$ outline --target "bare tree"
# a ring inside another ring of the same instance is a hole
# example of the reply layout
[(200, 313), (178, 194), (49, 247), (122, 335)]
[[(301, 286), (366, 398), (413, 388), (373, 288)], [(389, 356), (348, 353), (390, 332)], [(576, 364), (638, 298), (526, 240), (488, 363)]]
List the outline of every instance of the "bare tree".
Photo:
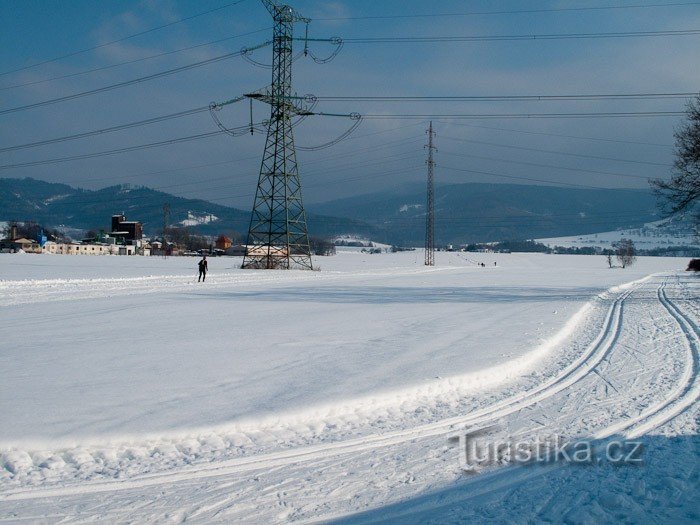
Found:
[[(687, 110), (687, 122), (674, 133), (675, 139), (676, 157), (673, 177), (667, 180), (657, 179), (651, 181), (654, 191), (662, 200), (664, 207), (664, 212), (667, 216), (681, 211), (692, 211), (700, 199), (700, 95), (688, 103)], [(696, 216), (696, 221), (700, 223), (700, 212)]]
[(334, 243), (330, 240), (317, 237), (311, 237), (310, 240), (311, 250), (314, 255), (321, 256), (331, 256), (336, 254), (336, 247)]
[(617, 258), (623, 268), (630, 266), (636, 261), (636, 250), (632, 240), (623, 238), (617, 243), (613, 244)]
[(612, 257), (612, 254), (610, 253), (609, 252), (606, 256), (606, 259), (610, 269), (611, 268), (613, 267)]

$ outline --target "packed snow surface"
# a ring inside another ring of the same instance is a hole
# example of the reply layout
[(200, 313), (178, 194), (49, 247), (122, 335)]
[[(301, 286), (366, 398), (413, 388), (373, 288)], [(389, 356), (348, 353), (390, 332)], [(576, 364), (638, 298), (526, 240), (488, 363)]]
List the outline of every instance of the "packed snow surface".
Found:
[[(196, 258), (0, 255), (0, 350), (3, 361), (0, 408), (4, 423), (0, 429), (0, 519), (233, 522), (278, 522), (335, 518), (349, 522), (512, 519), (562, 519), (562, 505), (579, 513), (569, 521), (590, 522), (646, 515), (692, 521), (698, 469), (680, 468), (697, 460), (699, 280), (682, 271), (688, 260), (642, 257), (630, 269), (610, 269), (602, 256), (438, 253), (436, 268), (422, 266), (423, 251), (372, 255), (344, 249), (335, 257), (315, 259), (322, 272), (243, 271), (237, 258), (211, 258), (206, 283), (196, 283)], [(495, 427), (500, 438), (552, 432), (604, 440), (617, 435), (657, 440), (646, 470), (605, 469), (594, 472), (567, 466), (485, 468), (467, 479), (459, 465), (454, 435), (463, 428)], [(495, 494), (507, 490), (519, 503), (516, 511), (499, 498), (475, 501), (474, 494)], [(594, 483), (606, 479), (611, 493), (601, 495)], [(675, 496), (674, 511), (662, 498), (668, 490)], [(561, 490), (563, 500), (545, 498), (554, 489)]]
[(564, 326), (567, 320), (591, 298), (607, 288), (663, 268), (679, 268), (684, 260), (645, 260), (628, 270), (609, 270), (603, 257), (481, 256), (490, 266), (480, 268), (453, 254), (439, 266), (429, 269), (415, 262), (418, 253), (370, 255), (347, 252), (318, 261), (324, 272), (251, 272), (237, 269), (240, 259), (210, 259), (207, 283), (196, 283), (196, 258), (37, 256), (2, 256), (2, 274), (12, 279), (0, 283), (5, 363), (0, 391), (0, 412), (14, 423), (0, 428), (0, 443), (59, 441), (101, 436), (153, 434), (219, 425), (319, 407), (367, 396), (394, 395), (394, 391), (480, 386), (524, 371), (529, 357)]

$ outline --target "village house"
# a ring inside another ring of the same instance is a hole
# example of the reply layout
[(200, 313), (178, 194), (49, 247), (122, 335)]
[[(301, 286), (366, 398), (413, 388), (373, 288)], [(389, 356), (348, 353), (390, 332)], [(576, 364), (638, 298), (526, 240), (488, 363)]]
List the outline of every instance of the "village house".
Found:
[(223, 250), (228, 250), (232, 245), (232, 239), (231, 239), (224, 235), (220, 235), (217, 239), (215, 243), (215, 245), (216, 249)]

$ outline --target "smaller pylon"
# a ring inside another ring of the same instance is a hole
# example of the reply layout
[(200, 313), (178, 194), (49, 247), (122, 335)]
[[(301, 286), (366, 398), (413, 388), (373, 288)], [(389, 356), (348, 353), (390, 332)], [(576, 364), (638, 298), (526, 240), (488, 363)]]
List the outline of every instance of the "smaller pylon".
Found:
[(428, 160), (426, 161), (428, 168), (427, 191), (426, 222), (425, 251), (425, 266), (435, 266), (434, 225), (434, 166), (435, 164), (433, 154), (436, 149), (433, 143), (434, 133), (431, 120), (427, 133), (428, 135), (428, 144), (426, 147), (428, 150)]

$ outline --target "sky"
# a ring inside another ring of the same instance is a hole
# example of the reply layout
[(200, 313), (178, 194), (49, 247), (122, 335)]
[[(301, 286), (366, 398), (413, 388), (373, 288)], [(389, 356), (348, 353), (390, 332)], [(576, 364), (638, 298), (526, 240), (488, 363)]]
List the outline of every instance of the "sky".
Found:
[[(444, 1), (296, 1), (290, 5), (310, 20), (309, 38), (341, 37), (345, 43), (333, 61), (321, 64), (302, 54), (293, 64), (293, 91), (320, 97), (315, 112), (364, 115), (360, 125), (348, 138), (319, 151), (297, 151), (305, 202), (313, 203), (425, 183), (427, 128), (431, 120), (436, 131), (436, 183), (480, 182), (564, 185), (571, 187), (648, 188), (648, 177), (669, 178), (673, 160), (673, 131), (680, 126), (690, 94), (700, 91), (697, 51), (700, 45), (700, 2), (663, 0), (598, 0), (587, 2), (536, 0)], [(251, 209), (265, 141), (265, 131), (233, 137), (221, 132), (207, 110), (180, 117), (64, 141), (17, 149), (24, 145), (109, 128), (201, 108), (266, 87), (271, 81), (271, 46), (249, 53), (257, 64), (237, 56), (120, 87), (104, 88), (239, 51), (272, 39), (272, 19), (259, 0), (103, 0), (0, 0), (0, 177), (29, 177), (91, 189), (120, 184), (143, 185), (181, 196)], [(312, 116), (294, 127), (295, 143), (302, 148), (324, 144), (342, 135), (354, 122), (345, 116)], [(251, 117), (248, 101), (226, 106), (215, 114), (228, 129), (247, 125)], [(308, 48), (319, 59), (333, 54), (334, 44), (311, 41)], [(269, 106), (255, 101), (252, 112), (255, 123), (269, 118)], [(570, 99), (572, 95), (627, 95), (644, 94), (646, 98)], [(566, 97), (561, 99), (485, 100), (473, 97), (524, 97)], [(204, 134), (201, 138), (144, 148), (139, 147)], [(295, 24), (295, 36), (305, 37), (305, 24)], [(376, 97), (424, 97), (414, 100), (380, 100)], [(99, 92), (60, 101), (53, 100), (95, 90)], [(473, 100), (438, 100), (434, 97), (469, 97)], [(303, 50), (304, 42), (296, 41), (295, 53)], [(64, 157), (101, 155), (68, 161)], [(646, 37), (629, 35), (641, 32), (657, 33)], [(695, 34), (668, 34), (695, 29)], [(672, 97), (647, 97), (660, 94), (678, 94)], [(122, 153), (100, 154), (130, 148)]]

